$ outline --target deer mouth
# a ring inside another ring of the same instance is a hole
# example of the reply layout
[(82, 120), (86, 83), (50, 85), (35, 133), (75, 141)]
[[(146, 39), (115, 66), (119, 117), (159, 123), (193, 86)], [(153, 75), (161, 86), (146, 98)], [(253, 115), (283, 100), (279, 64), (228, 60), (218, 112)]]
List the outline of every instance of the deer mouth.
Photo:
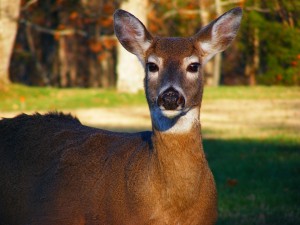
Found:
[(172, 119), (181, 115), (183, 111), (181, 110), (167, 110), (161, 109), (161, 113), (166, 117)]

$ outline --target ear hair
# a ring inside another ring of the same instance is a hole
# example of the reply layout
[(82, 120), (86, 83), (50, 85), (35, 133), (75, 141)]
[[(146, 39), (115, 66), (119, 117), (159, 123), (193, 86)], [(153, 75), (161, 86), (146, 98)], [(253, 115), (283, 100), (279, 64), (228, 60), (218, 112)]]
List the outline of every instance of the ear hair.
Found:
[(138, 57), (140, 61), (143, 61), (144, 54), (150, 46), (153, 39), (151, 35), (147, 30), (141, 21), (127, 11), (119, 9), (114, 14), (114, 25), (115, 33), (118, 39), (124, 48)]
[(204, 53), (203, 64), (204, 64), (216, 54), (219, 52), (224, 51), (231, 43), (236, 36), (238, 30), (241, 22), (242, 14), (242, 9), (238, 7), (227, 12), (206, 26), (201, 29), (194, 37), (200, 46)]

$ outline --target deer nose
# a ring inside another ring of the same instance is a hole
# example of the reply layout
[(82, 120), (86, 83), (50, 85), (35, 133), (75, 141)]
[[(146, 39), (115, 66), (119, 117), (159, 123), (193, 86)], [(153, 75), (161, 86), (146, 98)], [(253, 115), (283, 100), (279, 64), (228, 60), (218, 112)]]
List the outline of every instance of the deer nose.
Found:
[(183, 108), (185, 104), (185, 100), (182, 94), (179, 93), (175, 88), (171, 87), (170, 87), (159, 95), (157, 100), (157, 104), (159, 107), (163, 107), (167, 110), (174, 110), (180, 108), (178, 107)]

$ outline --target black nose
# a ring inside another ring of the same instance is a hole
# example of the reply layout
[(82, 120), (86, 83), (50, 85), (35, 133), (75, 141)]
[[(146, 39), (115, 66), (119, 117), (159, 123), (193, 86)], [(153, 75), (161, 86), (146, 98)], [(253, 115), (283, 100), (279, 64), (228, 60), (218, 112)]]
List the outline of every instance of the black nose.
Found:
[(182, 94), (180, 94), (177, 90), (172, 87), (170, 87), (158, 96), (157, 102), (158, 106), (162, 106), (167, 110), (176, 110), (180, 105), (182, 109), (183, 108), (185, 104), (185, 100)]

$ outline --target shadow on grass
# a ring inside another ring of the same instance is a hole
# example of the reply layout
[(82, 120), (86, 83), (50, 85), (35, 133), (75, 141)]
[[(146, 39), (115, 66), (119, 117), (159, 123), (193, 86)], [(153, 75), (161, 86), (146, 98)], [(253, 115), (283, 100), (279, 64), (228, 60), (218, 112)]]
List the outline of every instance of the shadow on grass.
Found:
[(254, 224), (264, 225), (268, 224), (273, 225), (293, 225), (300, 224), (300, 145), (284, 142), (277, 140), (258, 141), (254, 140), (226, 140), (204, 139), (204, 148), (211, 168), (215, 177), (218, 189), (219, 209), (219, 216), (218, 225), (244, 225), (256, 225)]

